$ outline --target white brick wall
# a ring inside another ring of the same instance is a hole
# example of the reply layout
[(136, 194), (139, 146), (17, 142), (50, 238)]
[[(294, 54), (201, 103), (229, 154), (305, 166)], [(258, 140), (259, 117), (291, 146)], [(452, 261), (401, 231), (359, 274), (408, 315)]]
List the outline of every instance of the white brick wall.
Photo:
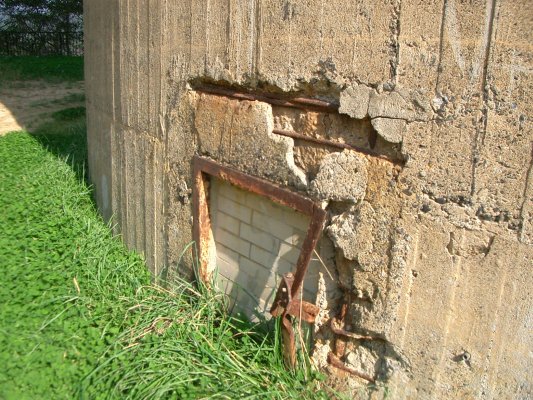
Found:
[[(217, 257), (219, 287), (227, 293), (236, 311), (241, 311), (253, 319), (266, 317), (282, 274), (295, 270), (295, 265), (310, 221), (309, 217), (250, 192), (245, 191), (223, 181), (212, 178), (209, 205), (213, 228)], [(316, 262), (311, 262), (304, 285), (304, 299), (314, 302), (316, 294), (320, 265)]]

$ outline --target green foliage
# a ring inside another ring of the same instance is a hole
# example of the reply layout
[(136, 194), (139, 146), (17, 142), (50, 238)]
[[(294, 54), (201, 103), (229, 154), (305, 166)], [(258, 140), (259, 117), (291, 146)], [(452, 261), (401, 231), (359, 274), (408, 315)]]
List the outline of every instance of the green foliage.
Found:
[(283, 367), (277, 329), (266, 334), (258, 327), (231, 317), (225, 313), (221, 296), (184, 281), (177, 281), (165, 288), (153, 284), (141, 257), (126, 250), (98, 215), (91, 199), (91, 191), (82, 178), (86, 157), (83, 117), (65, 122), (56, 121), (42, 127), (34, 134), (12, 133), (0, 138), (0, 257), (2, 268), (0, 301), (0, 399), (71, 399), (75, 397), (83, 399), (114, 399), (279, 398), (326, 398), (326, 392), (319, 390), (318, 375), (308, 366), (292, 374)]
[[(90, 335), (118, 322), (121, 318), (102, 300), (132, 294), (136, 288), (150, 281), (140, 257), (126, 252), (120, 242), (113, 239), (108, 229), (97, 216), (87, 187), (77, 179), (70, 166), (46, 150), (37, 139), (26, 134), (16, 133), (0, 138), (0, 200), (3, 211), (0, 215), (0, 258), (2, 262), (2, 284), (0, 288), (0, 364), (0, 398), (72, 398), (73, 387), (91, 368), (99, 353), (105, 349), (106, 344), (100, 336)], [(91, 283), (92, 274), (107, 268), (105, 277), (98, 287)], [(122, 276), (120, 271), (135, 269), (135, 274)], [(112, 282), (114, 291), (109, 293), (105, 285)]]
[(84, 80), (83, 71), (83, 57), (67, 56), (0, 56), (0, 84), (4, 84), (13, 81), (38, 80), (44, 80), (49, 82), (76, 81)]
[(0, 0), (0, 10), (4, 18), (3, 19), (1, 28), (5, 30), (30, 31), (53, 31), (60, 30), (69, 31), (81, 28), (81, 22), (83, 10), (82, 4), (82, 0)]

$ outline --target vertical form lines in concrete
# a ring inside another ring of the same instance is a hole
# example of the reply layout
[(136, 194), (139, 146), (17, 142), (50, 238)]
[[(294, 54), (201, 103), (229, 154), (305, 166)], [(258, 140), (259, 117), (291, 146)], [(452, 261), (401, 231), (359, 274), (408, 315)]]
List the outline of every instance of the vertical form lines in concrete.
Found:
[(471, 186), (470, 195), (474, 197), (476, 190), (476, 177), (477, 167), (486, 136), (488, 123), (488, 115), (489, 111), (488, 106), (488, 101), (489, 91), (487, 79), (488, 69), (492, 43), (493, 41), (494, 21), (496, 17), (496, 10), (497, 0), (487, 0), (487, 4), (486, 15), (487, 15), (486, 26), (483, 39), (484, 50), (483, 65), (481, 80), (482, 108), (482, 120), (480, 125), (476, 130), (474, 137), (472, 166), (471, 177)]

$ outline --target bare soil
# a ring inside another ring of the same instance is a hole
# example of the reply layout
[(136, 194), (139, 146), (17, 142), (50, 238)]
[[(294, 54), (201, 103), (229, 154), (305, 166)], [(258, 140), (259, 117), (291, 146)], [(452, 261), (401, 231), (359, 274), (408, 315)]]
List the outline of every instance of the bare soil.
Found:
[(51, 83), (43, 81), (20, 81), (16, 82), (11, 82), (7, 85), (0, 86), (0, 136), (10, 131), (31, 130), (51, 119), (51, 114), (56, 111), (71, 107), (76, 107), (84, 105), (84, 82), (71, 82)]

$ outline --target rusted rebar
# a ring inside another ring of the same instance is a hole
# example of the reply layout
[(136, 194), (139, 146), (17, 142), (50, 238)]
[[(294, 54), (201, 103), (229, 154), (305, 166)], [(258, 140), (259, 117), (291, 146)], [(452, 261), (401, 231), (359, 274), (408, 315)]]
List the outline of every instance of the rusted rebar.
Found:
[(371, 376), (365, 373), (355, 370), (355, 369), (344, 364), (334, 353), (330, 352), (328, 355), (328, 362), (334, 367), (347, 372), (353, 375), (372, 383), (375, 383), (375, 379)]
[(381, 154), (372, 151), (364, 148), (348, 144), (325, 139), (317, 138), (310, 136), (305, 135), (294, 131), (275, 129), (273, 129), (273, 133), (284, 136), (299, 140), (335, 148), (352, 150), (360, 153), (381, 159), (388, 161), (392, 163), (398, 163), (399, 161), (394, 159), (391, 157)]
[(194, 86), (194, 90), (205, 93), (234, 98), (240, 100), (259, 101), (283, 107), (298, 108), (298, 109), (332, 113), (333, 112), (338, 112), (338, 105), (334, 103), (314, 98), (300, 97), (289, 97), (276, 95), (272, 93), (253, 93), (241, 91), (227, 87), (203, 84)]

